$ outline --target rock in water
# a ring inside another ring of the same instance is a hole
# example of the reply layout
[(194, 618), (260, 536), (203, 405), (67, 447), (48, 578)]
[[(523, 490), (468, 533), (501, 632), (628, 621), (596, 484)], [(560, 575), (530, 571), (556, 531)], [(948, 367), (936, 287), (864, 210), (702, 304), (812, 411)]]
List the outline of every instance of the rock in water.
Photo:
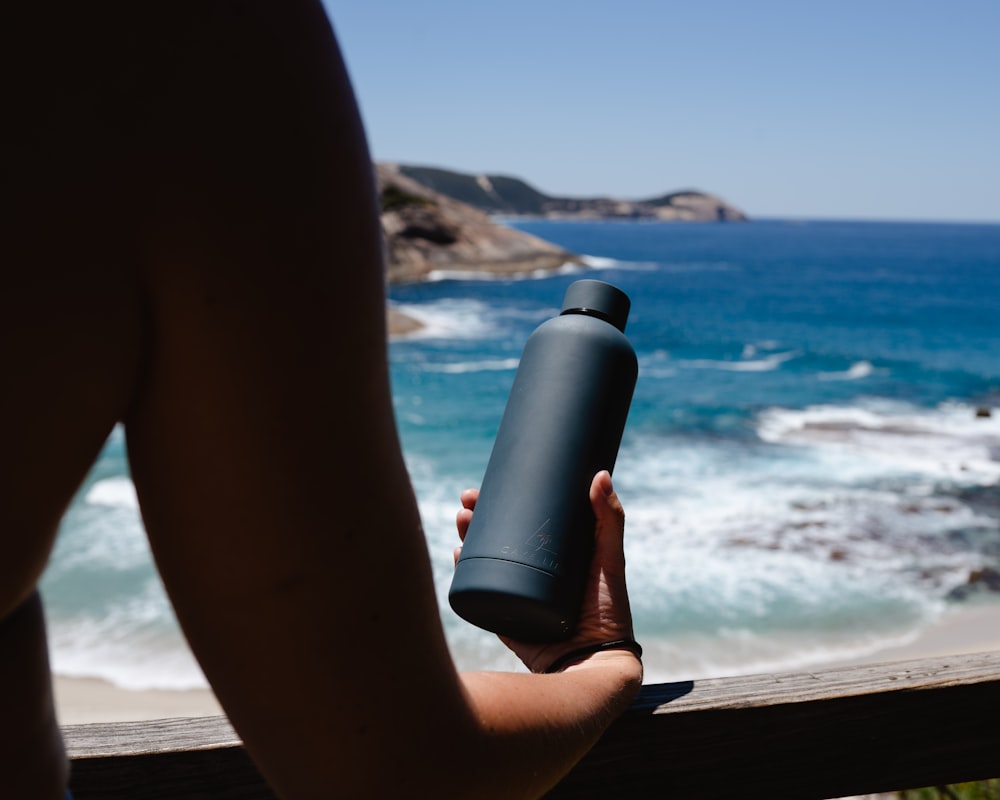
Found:
[(382, 202), (382, 225), (385, 233), (389, 283), (421, 281), (435, 271), (516, 274), (558, 269), (568, 263), (579, 263), (578, 257), (549, 242), (495, 223), (484, 213), (426, 187), (402, 174), (395, 165), (377, 164), (376, 171)]

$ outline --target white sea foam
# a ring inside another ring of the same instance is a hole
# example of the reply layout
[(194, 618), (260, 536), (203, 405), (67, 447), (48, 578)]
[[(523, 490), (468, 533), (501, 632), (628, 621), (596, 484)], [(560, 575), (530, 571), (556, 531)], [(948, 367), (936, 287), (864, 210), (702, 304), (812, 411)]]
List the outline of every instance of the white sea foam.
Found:
[(407, 335), (407, 339), (432, 339), (437, 338), (478, 339), (487, 337), (497, 332), (493, 323), (494, 315), (489, 305), (480, 301), (468, 299), (442, 299), (434, 302), (416, 304), (394, 303), (393, 307), (421, 323), (422, 327), (416, 331)]
[(674, 367), (663, 366), (643, 367), (640, 364), (640, 374), (643, 380), (656, 379), (667, 379), (674, 378), (679, 374), (679, 370)]
[[(96, 484), (86, 496), (83, 503), (71, 506), (64, 521), (48, 571), (54, 577), (80, 570), (120, 572), (151, 564), (150, 550), (137, 505), (128, 501), (129, 493), (121, 483), (126, 481), (130, 487), (132, 483), (123, 478), (105, 480)], [(120, 501), (115, 504), (90, 502), (90, 494), (103, 484), (109, 484), (115, 488), (99, 490), (98, 495), (104, 492)]]
[(820, 372), (817, 377), (821, 380), (833, 381), (838, 380), (857, 380), (865, 378), (875, 374), (876, 370), (872, 363), (866, 360), (862, 360), (854, 363), (846, 371), (832, 372)]
[(771, 409), (759, 416), (758, 435), (765, 441), (778, 444), (811, 447), (856, 458), (861, 454), (878, 469), (892, 468), (902, 474), (923, 474), (933, 478), (985, 485), (1000, 480), (1000, 420), (997, 416), (977, 417), (973, 407), (952, 402), (933, 409), (921, 409), (883, 402), (849, 407), (822, 405), (800, 409)]
[(589, 255), (584, 255), (580, 257), (586, 265), (594, 269), (609, 269), (615, 267), (623, 263), (616, 259), (605, 257)]
[(138, 500), (133, 482), (128, 477), (115, 477), (97, 481), (86, 493), (85, 500), (88, 504), (133, 509), (138, 509)]
[[(886, 563), (895, 549), (903, 560), (910, 559), (915, 545), (913, 537), (934, 537), (944, 530), (985, 523), (956, 500), (933, 495), (933, 476), (913, 472), (904, 455), (891, 462), (859, 455), (857, 451), (839, 446), (835, 437), (830, 446), (786, 445), (780, 435), (763, 437), (776, 446), (748, 447), (698, 438), (659, 438), (648, 434), (640, 438), (626, 437), (615, 476), (619, 488), (632, 500), (629, 509), (631, 537), (649, 535), (691, 538), (699, 544), (720, 544), (725, 547), (750, 545), (765, 549), (787, 549), (809, 553), (826, 561), (855, 557)], [(762, 428), (774, 411), (762, 415)]]
[(507, 371), (516, 370), (519, 363), (519, 358), (510, 358), (506, 359), (491, 359), (468, 362), (440, 363), (425, 363), (422, 367), (423, 371), (451, 374), (460, 374), (489, 371)]
[(539, 269), (517, 272), (478, 270), (432, 270), (425, 275), (424, 279), (429, 282), (438, 282), (450, 280), (473, 281), (494, 281), (499, 280), (510, 281), (533, 280), (541, 279), (560, 274), (573, 274), (583, 271), (588, 265), (582, 265), (571, 261), (567, 261), (556, 268)]
[(679, 373), (677, 362), (673, 361), (670, 353), (663, 349), (658, 349), (649, 353), (643, 354), (638, 354), (639, 375), (642, 380), (672, 378)]
[(87, 612), (51, 621), (48, 628), (53, 672), (67, 676), (100, 678), (125, 689), (173, 689), (178, 690), (207, 687), (207, 681), (182, 636), (161, 585), (151, 582), (144, 593), (118, 605), (99, 617)]
[(799, 351), (786, 351), (788, 352), (773, 353), (758, 359), (725, 360), (717, 359), (680, 359), (675, 362), (679, 367), (697, 369), (712, 369), (739, 372), (764, 372), (776, 370), (784, 363), (801, 355)]

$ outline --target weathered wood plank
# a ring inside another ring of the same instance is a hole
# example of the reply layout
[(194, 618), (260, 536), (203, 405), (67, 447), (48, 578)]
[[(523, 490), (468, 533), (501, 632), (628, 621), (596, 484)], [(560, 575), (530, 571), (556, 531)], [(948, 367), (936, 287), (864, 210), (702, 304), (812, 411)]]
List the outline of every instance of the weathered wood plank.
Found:
[[(804, 673), (751, 676), (645, 686), (630, 710), (551, 794), (551, 798), (766, 798), (770, 800), (824, 798), (1000, 776), (1000, 652)], [(263, 800), (272, 798), (224, 717), (64, 727), (73, 767), (72, 785), (78, 800), (181, 798), (193, 800)]]
[(762, 675), (647, 687), (636, 703), (550, 796), (554, 798), (630, 797), (795, 799), (827, 798), (1000, 776), (1000, 652), (807, 673)]
[(155, 798), (183, 800), (275, 800), (275, 796), (266, 785), (247, 755), (240, 740), (225, 717), (208, 717), (64, 726), (63, 731), (71, 761), (71, 785), (76, 800), (143, 800)]
[(128, 722), (80, 724), (64, 726), (63, 731), (72, 760), (91, 759), (117, 755), (142, 755), (169, 752), (237, 747), (241, 745), (241, 741), (226, 718), (221, 716), (183, 718)]

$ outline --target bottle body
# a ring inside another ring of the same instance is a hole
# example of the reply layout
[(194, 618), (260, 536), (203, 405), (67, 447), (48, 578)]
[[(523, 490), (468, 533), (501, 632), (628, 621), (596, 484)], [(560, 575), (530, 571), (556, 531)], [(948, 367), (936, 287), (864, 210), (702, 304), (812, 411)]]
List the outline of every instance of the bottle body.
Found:
[(568, 637), (574, 629), (593, 549), (594, 517), (588, 494), (593, 476), (600, 470), (614, 467), (636, 379), (637, 365), (634, 351), (621, 330), (601, 317), (574, 310), (544, 322), (526, 342), (449, 593), (450, 604), (459, 615), (482, 628), (523, 641), (554, 641)]

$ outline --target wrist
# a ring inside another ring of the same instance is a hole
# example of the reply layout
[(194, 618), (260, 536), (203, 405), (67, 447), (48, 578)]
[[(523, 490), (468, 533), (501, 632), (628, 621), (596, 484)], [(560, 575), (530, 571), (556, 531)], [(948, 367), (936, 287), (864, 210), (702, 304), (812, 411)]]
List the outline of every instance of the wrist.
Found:
[(642, 661), (631, 652), (624, 650), (609, 650), (593, 654), (568, 666), (563, 670), (562, 674), (572, 673), (577, 674), (586, 670), (603, 670), (607, 672), (613, 671), (625, 685), (634, 686), (636, 690), (642, 685), (644, 670)]
[(628, 655), (639, 665), (641, 673), (643, 651), (641, 645), (630, 637), (610, 641), (594, 643), (576, 648), (560, 655), (543, 671), (547, 673), (557, 673), (563, 671), (571, 666), (588, 661), (593, 657), (607, 654)]
[(600, 672), (602, 681), (612, 676), (617, 688), (614, 693), (622, 707), (627, 706), (642, 686), (643, 677), (642, 648), (637, 642), (630, 638), (589, 645), (571, 650), (559, 657), (544, 671), (548, 674), (571, 674), (581, 678), (588, 673), (596, 677)]
[(589, 655), (564, 668), (559, 674), (570, 680), (581, 682), (590, 687), (590, 691), (603, 698), (607, 708), (615, 717), (628, 708), (641, 688), (643, 680), (643, 663), (633, 652), (618, 649), (600, 651)]

